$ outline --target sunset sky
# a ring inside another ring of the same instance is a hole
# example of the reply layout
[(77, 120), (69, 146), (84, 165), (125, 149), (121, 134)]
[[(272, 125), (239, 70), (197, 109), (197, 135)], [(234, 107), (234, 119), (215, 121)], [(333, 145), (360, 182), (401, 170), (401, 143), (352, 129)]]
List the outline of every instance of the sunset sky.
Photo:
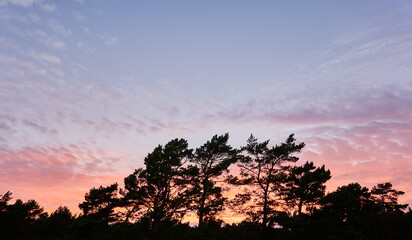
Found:
[(188, 139), (191, 148), (198, 147), (214, 135), (229, 132), (231, 146), (243, 146), (251, 132), (261, 141), (271, 139), (272, 144), (280, 143), (294, 132), (297, 140), (308, 144), (300, 155), (300, 163), (312, 161), (318, 166), (324, 165), (333, 172), (327, 191), (333, 191), (338, 186), (354, 182), (370, 188), (378, 183), (391, 181), (396, 189), (406, 191), (401, 202), (412, 204), (412, 1), (222, 1), (113, 1), (91, 0), (58, 1), (36, 0), (0, 0), (0, 194), (12, 191), (14, 199), (36, 199), (48, 212), (66, 204), (75, 213), (89, 188), (118, 182), (121, 186), (124, 177), (143, 165), (143, 158), (157, 146), (177, 137)]

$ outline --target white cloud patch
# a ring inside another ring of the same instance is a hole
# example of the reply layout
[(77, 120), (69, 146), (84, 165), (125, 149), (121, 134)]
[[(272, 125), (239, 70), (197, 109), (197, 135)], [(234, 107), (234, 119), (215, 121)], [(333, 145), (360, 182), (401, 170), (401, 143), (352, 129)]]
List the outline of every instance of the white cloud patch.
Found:
[(72, 35), (72, 32), (66, 29), (65, 28), (65, 27), (54, 20), (49, 20), (48, 23), (48, 27), (53, 31), (56, 33), (66, 36), (68, 36)]
[(64, 78), (65, 74), (61, 69), (55, 68), (51, 68), (48, 70), (52, 73), (57, 77), (61, 79)]
[(81, 12), (75, 11), (73, 13), (73, 17), (75, 22), (83, 22), (86, 18), (81, 14), (79, 13)]
[(78, 42), (77, 43), (77, 47), (82, 50), (88, 53), (93, 53), (97, 50), (96, 49), (95, 47), (91, 47), (85, 44), (84, 42), (80, 41)]
[(56, 10), (57, 9), (57, 5), (53, 3), (45, 3), (47, 4), (42, 4), (40, 5), (41, 9), (45, 11), (52, 12)]
[(99, 9), (95, 9), (91, 11), (93, 12), (92, 13), (97, 16), (102, 17), (103, 17), (105, 12), (103, 10)]
[(36, 14), (32, 13), (30, 13), (29, 16), (30, 19), (33, 23), (38, 24), (42, 22), (41, 18)]
[(112, 46), (118, 43), (119, 41), (120, 40), (116, 37), (106, 34), (102, 35), (101, 37), (106, 45), (108, 46)]
[(44, 3), (43, 0), (0, 0), (0, 6), (6, 6), (9, 4), (11, 4), (27, 8), (31, 7), (34, 5), (39, 5), (42, 10), (50, 12), (54, 11), (57, 9), (57, 5), (53, 3)]
[(42, 60), (43, 61), (54, 64), (60, 64), (61, 62), (61, 60), (56, 56), (43, 53), (39, 53), (41, 54), (38, 54), (38, 58)]
[(51, 64), (57, 65), (61, 64), (61, 62), (60, 58), (54, 55), (48, 54), (43, 52), (39, 52), (34, 50), (27, 50), (29, 51), (22, 53), (25, 55), (34, 59), (39, 63), (48, 65)]
[(24, 7), (30, 7), (36, 2), (38, 2), (35, 0), (1, 0), (0, 2), (0, 6), (6, 6), (4, 5), (12, 4)]
[(15, 50), (20, 49), (19, 45), (14, 42), (16, 41), (12, 41), (11, 39), (6, 38), (2, 36), (0, 36), (0, 44), (2, 47)]
[(5, 65), (11, 69), (9, 70), (19, 70), (17, 71), (9, 71), (6, 76), (13, 77), (11, 74), (16, 73), (23, 76), (29, 75), (40, 76), (44, 76), (47, 72), (44, 68), (40, 67), (36, 64), (34, 62), (14, 57), (8, 56), (3, 55), (2, 57), (0, 54), (0, 62), (7, 63), (7, 65)]
[(35, 30), (25, 31), (27, 32), (20, 31), (20, 35), (24, 37), (28, 37), (34, 39), (40, 43), (46, 46), (56, 50), (64, 50), (66, 49), (66, 45), (64, 41), (60, 39), (56, 38), (56, 36), (50, 35), (44, 31), (37, 29), (33, 29)]
[(28, 17), (25, 15), (14, 12), (8, 11), (6, 9), (2, 8), (1, 10), (0, 8), (0, 20), (1, 22), (16, 21), (20, 23), (28, 23), (29, 21)]
[(51, 40), (45, 43), (45, 44), (49, 46), (54, 49), (59, 50), (64, 50), (66, 49), (66, 45), (64, 41), (60, 40)]
[(84, 33), (89, 34), (87, 35), (91, 35), (91, 31), (88, 27), (84, 26), (81, 26), (82, 29)]

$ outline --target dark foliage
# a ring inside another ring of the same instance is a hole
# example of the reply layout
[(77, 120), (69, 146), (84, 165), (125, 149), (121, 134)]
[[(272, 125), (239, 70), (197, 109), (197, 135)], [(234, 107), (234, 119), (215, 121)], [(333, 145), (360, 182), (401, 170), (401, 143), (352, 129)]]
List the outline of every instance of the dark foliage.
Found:
[(190, 161), (193, 165), (189, 166), (189, 174), (191, 174), (192, 184), (191, 194), (192, 202), (190, 209), (194, 211), (198, 217), (198, 224), (199, 228), (203, 228), (209, 221), (216, 221), (217, 214), (224, 210), (224, 204), (227, 199), (223, 195), (222, 186), (217, 184), (223, 181), (222, 177), (223, 173), (227, 173), (230, 165), (236, 162), (237, 158), (236, 152), (228, 143), (229, 135), (225, 134), (220, 136), (216, 135), (210, 140), (200, 147), (196, 149), (194, 154)]
[[(303, 143), (297, 144), (292, 133), (284, 143), (270, 147), (268, 141), (260, 143), (251, 135), (246, 146), (238, 150), (231, 147), (228, 143), (228, 134), (216, 136), (194, 151), (188, 148), (187, 140), (175, 139), (163, 146), (159, 145), (144, 160), (145, 165), (124, 179), (124, 188), (119, 189), (117, 183), (106, 187), (92, 188), (85, 196), (84, 202), (78, 204), (83, 213), (75, 217), (66, 206), (61, 206), (49, 216), (35, 200), (22, 201), (18, 198), (13, 204), (11, 191), (0, 196), (0, 239), (69, 240), (97, 239), (102, 240), (117, 239), (166, 240), (209, 240), (304, 239), (353, 240), (378, 239), (410, 239), (412, 235), (412, 210), (405, 204), (400, 204), (397, 198), (405, 193), (394, 188), (390, 182), (378, 184), (370, 190), (357, 183), (352, 183), (338, 188), (332, 192), (325, 194), (325, 184), (331, 177), (330, 171), (323, 167), (317, 167), (311, 162), (307, 162), (303, 165), (292, 166), (298, 159), (295, 154), (305, 147)], [(242, 222), (234, 224), (226, 224), (218, 218), (220, 212), (226, 207), (239, 210), (248, 217)], [(196, 228), (183, 222), (183, 218), (188, 211), (198, 216), (199, 224)], [(229, 202), (222, 189), (231, 187), (244, 190)], [(230, 166), (236, 162), (240, 168), (240, 174), (226, 178)]]
[(192, 150), (188, 148), (188, 144), (186, 140), (182, 139), (174, 139), (165, 145), (164, 147), (160, 145), (153, 150), (144, 160), (145, 168), (138, 169), (132, 174), (125, 178), (125, 188), (122, 192), (124, 198), (119, 202), (126, 207), (126, 220), (135, 217), (149, 229), (151, 238), (157, 238), (162, 222), (175, 221), (179, 222), (187, 212), (192, 201), (190, 197), (190, 175), (185, 165), (192, 155)]
[(283, 185), (279, 189), (279, 195), (283, 197), (289, 210), (294, 214), (297, 208), (297, 215), (301, 215), (304, 207), (308, 213), (312, 213), (317, 206), (319, 206), (319, 202), (324, 196), (326, 187), (324, 184), (331, 178), (330, 171), (325, 169), (325, 167), (316, 168), (312, 162), (307, 162), (302, 166), (297, 166), (290, 168), (289, 172), (286, 177)]
[(109, 223), (115, 220), (114, 208), (116, 207), (119, 201), (117, 197), (118, 187), (117, 182), (107, 187), (100, 186), (99, 188), (92, 188), (89, 192), (85, 194), (85, 200), (83, 203), (79, 204), (79, 208), (83, 211), (83, 218), (87, 218), (93, 221), (100, 221), (105, 223)]
[[(240, 204), (246, 208), (240, 208), (241, 212), (247, 214), (249, 221), (261, 223), (263, 228), (267, 228), (272, 227), (276, 224), (275, 219), (279, 212), (281, 202), (278, 194), (286, 177), (287, 164), (296, 162), (298, 159), (294, 154), (299, 153), (304, 146), (304, 143), (297, 144), (293, 134), (291, 134), (284, 143), (269, 148), (269, 140), (259, 143), (252, 134), (249, 138), (246, 146), (242, 148), (243, 156), (239, 161), (240, 173), (240, 177), (232, 177), (230, 180), (231, 183), (239, 185), (247, 186), (242, 194), (237, 195), (234, 203)], [(252, 203), (248, 203), (251, 199)]]

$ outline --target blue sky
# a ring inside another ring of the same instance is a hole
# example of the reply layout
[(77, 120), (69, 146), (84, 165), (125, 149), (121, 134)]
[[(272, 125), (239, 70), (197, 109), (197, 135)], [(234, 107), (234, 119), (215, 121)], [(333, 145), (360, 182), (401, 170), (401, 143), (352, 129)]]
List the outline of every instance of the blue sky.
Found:
[(16, 198), (35, 198), (48, 209), (56, 208), (61, 204), (75, 208), (90, 187), (118, 182), (142, 164), (144, 156), (156, 146), (177, 137), (186, 138), (192, 147), (197, 147), (216, 134), (230, 133), (232, 146), (242, 146), (251, 132), (261, 140), (271, 139), (275, 145), (293, 132), (299, 141), (304, 141), (307, 146), (301, 157), (332, 169), (330, 188), (356, 181), (369, 187), (383, 181), (392, 181), (395, 187), (407, 192), (403, 202), (412, 203), (412, 163), (410, 146), (412, 138), (412, 1), (191, 1), (87, 1), (0, 0), (0, 192), (11, 190)]

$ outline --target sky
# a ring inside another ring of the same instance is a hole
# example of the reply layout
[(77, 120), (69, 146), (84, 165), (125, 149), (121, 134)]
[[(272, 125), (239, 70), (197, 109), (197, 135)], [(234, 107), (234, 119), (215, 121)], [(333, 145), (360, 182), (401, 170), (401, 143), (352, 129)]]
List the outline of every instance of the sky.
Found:
[(412, 1), (247, 1), (241, 0), (213, 1), (114, 1), (92, 0), (54, 1), (40, 0), (0, 0), (0, 195), (11, 190), (15, 199), (34, 199), (49, 212), (65, 204), (74, 212), (79, 212), (77, 205), (84, 200), (84, 195), (90, 188), (117, 182), (121, 185), (125, 177), (143, 165), (143, 158), (157, 146), (175, 138), (186, 138), (192, 148), (198, 147), (216, 134), (230, 133), (230, 144), (235, 147), (244, 146), (250, 133), (262, 141), (271, 139), (271, 144), (278, 144), (294, 133), (297, 141), (306, 143), (298, 164), (310, 161), (331, 170), (332, 178), (328, 183), (328, 192), (353, 181), (370, 188), (376, 184), (391, 181), (395, 189), (407, 192), (400, 199), (402, 203), (412, 203)]

